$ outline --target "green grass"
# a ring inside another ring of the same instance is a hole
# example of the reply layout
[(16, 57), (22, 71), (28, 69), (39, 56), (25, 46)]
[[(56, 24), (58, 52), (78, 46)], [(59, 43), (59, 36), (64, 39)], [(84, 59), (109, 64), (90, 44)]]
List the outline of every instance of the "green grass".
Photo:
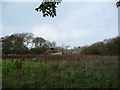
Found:
[[(7, 59), (2, 61), (2, 72), (3, 84), (3, 88), (118, 88), (118, 64), (117, 57), (110, 56), (106, 57), (87, 56), (83, 57), (78, 57), (81, 59), (78, 61), (75, 56), (72, 56), (72, 58), (68, 58), (71, 56), (49, 56), (51, 57), (47, 57), (32, 59), (24, 59), (26, 60), (22, 63), (16, 63), (11, 61), (11, 59)], [(16, 59), (16, 61), (18, 60), (20, 59)], [(56, 58), (59, 57), (58, 59)], [(17, 67), (20, 66), (22, 67)]]

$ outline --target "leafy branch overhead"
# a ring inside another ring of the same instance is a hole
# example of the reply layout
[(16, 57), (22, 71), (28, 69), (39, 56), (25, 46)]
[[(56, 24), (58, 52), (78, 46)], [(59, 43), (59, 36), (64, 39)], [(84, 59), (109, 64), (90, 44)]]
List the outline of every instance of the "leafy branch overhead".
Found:
[(37, 12), (40, 11), (42, 12), (44, 18), (45, 17), (47, 16), (54, 17), (56, 16), (56, 9), (58, 4), (61, 3), (62, 0), (58, 0), (60, 1), (48, 2), (46, 1), (42, 2), (42, 3), (39, 7), (35, 9)]
[[(56, 9), (58, 4), (62, 2), (62, 0), (45, 0), (41, 3), (43, 4), (39, 4), (41, 5), (35, 9), (38, 13), (38, 11), (42, 12), (44, 18), (45, 17), (47, 16), (54, 17), (56, 16)], [(120, 5), (120, 0), (116, 2), (116, 6), (119, 7)]]
[(120, 5), (120, 0), (116, 3), (117, 7), (119, 7)]

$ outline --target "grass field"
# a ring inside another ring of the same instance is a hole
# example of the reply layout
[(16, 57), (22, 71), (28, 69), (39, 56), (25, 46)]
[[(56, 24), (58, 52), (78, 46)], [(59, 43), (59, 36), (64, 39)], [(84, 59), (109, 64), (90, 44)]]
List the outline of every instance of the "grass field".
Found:
[(2, 80), (3, 88), (118, 88), (118, 82), (119, 84), (118, 77), (118, 61), (116, 56), (93, 56), (75, 55), (57, 55), (53, 56), (49, 56), (36, 58), (21, 59), (17, 58), (13, 59), (3, 59), (2, 62)]

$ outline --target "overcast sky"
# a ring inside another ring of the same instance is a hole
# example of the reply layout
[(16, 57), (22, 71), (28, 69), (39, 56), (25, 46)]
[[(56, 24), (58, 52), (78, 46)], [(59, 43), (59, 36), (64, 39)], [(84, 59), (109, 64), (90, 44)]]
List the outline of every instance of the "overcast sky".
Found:
[(36, 35), (34, 36), (42, 37), (47, 40), (51, 41), (55, 41), (59, 45), (63, 44), (68, 45), (71, 47), (77, 46), (90, 45), (96, 42), (111, 38), (118, 36), (118, 10), (116, 7), (115, 2), (68, 2), (63, 2), (58, 6), (57, 11), (57, 17), (53, 18), (47, 17), (46, 18), (42, 17), (42, 16), (41, 12), (37, 12), (36, 13), (35, 8), (39, 6), (40, 2), (2, 2), (2, 5), (0, 2), (0, 9), (2, 6), (2, 21), (0, 24), (1, 25), (2, 25), (2, 36), (10, 35), (16, 33), (31, 32)]

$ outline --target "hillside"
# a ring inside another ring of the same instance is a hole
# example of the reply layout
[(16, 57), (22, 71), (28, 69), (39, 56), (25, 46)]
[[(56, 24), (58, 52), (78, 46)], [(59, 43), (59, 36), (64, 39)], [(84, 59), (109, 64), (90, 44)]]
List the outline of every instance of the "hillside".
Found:
[(81, 54), (92, 55), (118, 55), (119, 48), (118, 47), (120, 43), (120, 37), (114, 37), (116, 38), (105, 39), (104, 41), (95, 43), (90, 46), (89, 46), (85, 48), (81, 51)]

